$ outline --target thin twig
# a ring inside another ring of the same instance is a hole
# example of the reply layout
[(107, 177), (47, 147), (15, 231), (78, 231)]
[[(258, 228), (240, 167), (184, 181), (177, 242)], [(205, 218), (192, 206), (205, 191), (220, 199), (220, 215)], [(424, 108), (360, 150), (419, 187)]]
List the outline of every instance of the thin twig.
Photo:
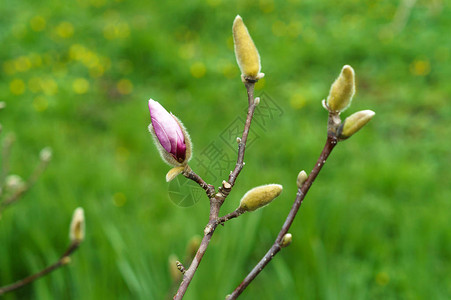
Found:
[(296, 215), (306, 195), (326, 161), (331, 152), (337, 143), (337, 138), (333, 136), (328, 136), (326, 143), (318, 160), (306, 181), (298, 191), (293, 205), (277, 237), (274, 243), (265, 255), (245, 278), (237, 288), (225, 299), (229, 300), (236, 299), (266, 266), (281, 249), (281, 244), (284, 236), (288, 231), (293, 222)]
[(11, 195), (3, 201), (0, 204), (0, 213), (8, 206), (19, 200), (21, 196), (23, 196), (35, 183), (41, 175), (46, 168), (49, 162), (49, 160), (41, 160), (37, 167), (35, 169), (32, 174), (28, 179), (24, 186), (18, 189)]
[(2, 160), (0, 176), (0, 187), (4, 187), (5, 183), (6, 176), (7, 176), (9, 172), (9, 168), (11, 148), (13, 144), (15, 139), (13, 134), (8, 134), (5, 138), (3, 142), (2, 149)]
[(197, 252), (190, 266), (186, 271), (178, 290), (173, 299), (178, 300), (182, 299), (205, 253), (213, 235), (218, 225), (219, 211), (226, 198), (229, 194), (234, 184), (236, 179), (244, 165), (244, 156), (247, 139), (249, 132), (256, 105), (254, 98), (254, 90), (255, 82), (245, 82), (245, 86), (247, 91), (249, 106), (246, 121), (241, 139), (238, 146), (238, 156), (235, 168), (230, 174), (228, 182), (223, 181), (222, 186), (218, 188), (218, 192), (212, 197), (210, 197), (210, 206), (209, 221), (204, 230), (204, 236)]
[(243, 134), (239, 143), (238, 153), (238, 157), (237, 162), (235, 168), (229, 176), (228, 182), (233, 186), (235, 182), (237, 177), (241, 171), (244, 165), (244, 156), (246, 145), (251, 123), (256, 106), (254, 98), (254, 89), (255, 83), (250, 82), (246, 82), (245, 85), (247, 90), (249, 107), (247, 117)]
[(202, 188), (206, 191), (208, 198), (210, 198), (214, 197), (215, 193), (215, 187), (212, 185), (207, 183), (196, 173), (187, 165), (184, 170), (182, 174), (187, 178), (192, 180), (195, 182)]
[(68, 264), (70, 261), (70, 256), (79, 246), (80, 242), (73, 242), (66, 250), (59, 260), (53, 264), (32, 275), (25, 278), (14, 283), (0, 288), (0, 296), (6, 293), (20, 288), (42, 277), (64, 265)]
[(239, 216), (245, 212), (239, 208), (234, 211), (222, 217), (217, 220), (217, 223), (223, 225), (223, 224), (231, 219), (235, 218)]

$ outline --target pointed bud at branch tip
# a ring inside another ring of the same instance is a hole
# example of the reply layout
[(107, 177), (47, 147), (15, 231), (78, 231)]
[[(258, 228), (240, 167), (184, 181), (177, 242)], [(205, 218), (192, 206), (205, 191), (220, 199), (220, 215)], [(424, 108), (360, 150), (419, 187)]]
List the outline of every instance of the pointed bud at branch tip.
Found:
[(276, 184), (269, 184), (267, 185), (259, 186), (252, 189), (247, 192), (242, 198), (240, 202), (239, 210), (246, 211), (253, 211), (266, 205), (273, 201), (276, 197), (280, 195), (283, 189), (282, 185)]
[(40, 155), (40, 160), (44, 162), (49, 162), (51, 160), (52, 156), (52, 151), (50, 147), (44, 147), (40, 152), (39, 157)]
[(70, 239), (72, 243), (79, 243), (83, 241), (85, 236), (85, 221), (84, 212), (83, 208), (79, 207), (79, 208), (75, 209), (70, 226)]
[(304, 184), (308, 177), (307, 173), (303, 170), (298, 174), (297, 180), (297, 184), (298, 188), (301, 188), (303, 184)]
[(148, 102), (151, 119), (151, 124), (149, 125), (149, 129), (154, 139), (155, 144), (163, 160), (173, 167), (186, 165), (191, 157), (192, 146), (189, 135), (180, 120), (170, 113), (166, 111), (162, 105), (156, 101), (150, 99)]
[(177, 176), (183, 172), (185, 168), (184, 166), (179, 166), (181, 167), (175, 167), (169, 170), (167, 174), (166, 175), (166, 181), (169, 182), (171, 181)]
[(282, 241), (280, 245), (283, 249), (284, 248), (288, 246), (292, 243), (292, 234), (290, 233), (288, 233), (284, 235)]
[(26, 185), (25, 181), (19, 175), (11, 174), (5, 178), (5, 190), (13, 191), (13, 192), (24, 189)]
[(355, 93), (355, 77), (353, 68), (349, 65), (345, 65), (342, 70), (339, 76), (332, 85), (328, 96), (326, 105), (330, 112), (341, 112), (348, 108)]
[(368, 110), (364, 110), (355, 113), (350, 116), (346, 118), (342, 125), (341, 132), (339, 136), (340, 139), (346, 139), (350, 137), (358, 131), (363, 127), (374, 117), (375, 113), (374, 111)]
[(232, 29), (233, 35), (235, 53), (237, 62), (242, 74), (243, 81), (257, 81), (265, 75), (260, 72), (261, 68), (260, 61), (260, 57), (257, 49), (241, 17), (237, 15), (234, 21)]

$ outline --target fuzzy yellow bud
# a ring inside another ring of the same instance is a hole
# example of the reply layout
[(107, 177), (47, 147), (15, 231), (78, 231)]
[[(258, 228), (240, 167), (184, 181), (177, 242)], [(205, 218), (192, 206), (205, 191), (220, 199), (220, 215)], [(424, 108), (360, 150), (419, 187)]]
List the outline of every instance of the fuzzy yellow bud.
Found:
[(83, 241), (85, 236), (85, 223), (84, 212), (83, 208), (79, 207), (74, 211), (70, 227), (70, 239), (72, 243), (79, 243)]
[(257, 80), (264, 76), (260, 72), (261, 68), (260, 61), (260, 57), (257, 49), (241, 17), (237, 15), (234, 21), (232, 29), (233, 33), (234, 46), (236, 58), (238, 64), (241, 71), (243, 77), (252, 80)]
[(243, 211), (253, 211), (264, 206), (268, 204), (281, 194), (283, 188), (282, 185), (276, 184), (269, 184), (257, 187), (256, 187), (248, 191), (241, 199), (239, 209)]
[(292, 243), (292, 235), (289, 233), (288, 233), (284, 235), (282, 241), (280, 245), (283, 249), (284, 248), (288, 246)]
[(342, 70), (339, 76), (332, 85), (327, 100), (327, 105), (330, 111), (337, 112), (341, 112), (348, 108), (351, 103), (352, 98), (355, 92), (355, 77), (353, 68), (349, 65), (345, 65)]
[(355, 113), (345, 119), (343, 123), (341, 132), (339, 136), (340, 139), (347, 139), (358, 131), (364, 126), (372, 119), (375, 114), (375, 112), (370, 110), (364, 110)]
[(304, 184), (308, 177), (307, 173), (303, 170), (300, 172), (299, 173), (297, 179), (297, 184), (298, 188), (301, 188), (303, 184)]

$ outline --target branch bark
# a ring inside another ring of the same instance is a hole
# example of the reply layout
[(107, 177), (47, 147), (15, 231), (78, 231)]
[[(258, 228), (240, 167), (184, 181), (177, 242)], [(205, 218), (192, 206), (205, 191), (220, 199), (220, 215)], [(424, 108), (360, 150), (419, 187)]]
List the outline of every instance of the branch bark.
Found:
[(80, 242), (73, 242), (66, 250), (59, 260), (53, 264), (32, 275), (25, 278), (14, 283), (0, 288), (0, 296), (8, 292), (13, 291), (33, 282), (34, 281), (63, 266), (70, 262), (70, 256), (74, 251), (78, 249)]
[(199, 186), (205, 190), (208, 197), (209, 198), (210, 198), (214, 197), (215, 193), (215, 187), (212, 185), (207, 183), (196, 173), (187, 165), (184, 170), (182, 174), (187, 178), (192, 180), (198, 184)]
[[(254, 90), (255, 82), (251, 82), (245, 81), (245, 85), (247, 92), (249, 105), (245, 124), (242, 136), (239, 141), (238, 146), (238, 154), (236, 166), (230, 175), (228, 181), (223, 181), (222, 186), (218, 188), (218, 192), (212, 197), (209, 196), (210, 200), (210, 206), (209, 221), (204, 230), (204, 236), (197, 252), (190, 266), (184, 274), (183, 279), (176, 294), (173, 299), (176, 300), (182, 299), (189, 285), (192, 280), (197, 269), (207, 249), (213, 235), (217, 227), (220, 222), (218, 222), (220, 209), (226, 198), (229, 194), (238, 176), (244, 165), (244, 157), (247, 140), (256, 105), (254, 98)], [(207, 195), (209, 195), (209, 191), (205, 188)]]
[(294, 203), (274, 243), (268, 251), (258, 263), (233, 292), (232, 294), (228, 295), (226, 299), (229, 300), (236, 299), (266, 266), (281, 249), (281, 245), (283, 238), (290, 228), (303, 201), (310, 188), (324, 165), (331, 152), (338, 142), (336, 136), (328, 135), (325, 145), (313, 169), (304, 184), (298, 190)]

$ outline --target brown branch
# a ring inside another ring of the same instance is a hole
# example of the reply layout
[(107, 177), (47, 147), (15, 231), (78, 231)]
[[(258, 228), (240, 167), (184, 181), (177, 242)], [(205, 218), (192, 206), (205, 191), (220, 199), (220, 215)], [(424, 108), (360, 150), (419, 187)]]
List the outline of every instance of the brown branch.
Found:
[(196, 182), (199, 186), (205, 190), (208, 197), (209, 198), (210, 198), (214, 197), (215, 193), (215, 187), (212, 185), (207, 183), (196, 173), (187, 165), (184, 170), (182, 174), (187, 178)]
[(255, 103), (254, 94), (254, 90), (255, 82), (244, 82), (247, 90), (249, 107), (248, 108), (248, 112), (243, 133), (238, 145), (238, 155), (237, 162), (235, 168), (229, 176), (228, 182), (232, 187), (235, 182), (237, 177), (241, 171), (244, 165), (244, 157), (246, 145), (251, 123), (255, 109), (257, 104)]
[(19, 200), (21, 196), (23, 196), (35, 183), (41, 175), (46, 168), (49, 162), (49, 160), (41, 160), (37, 167), (35, 169), (32, 174), (27, 181), (24, 186), (15, 191), (15, 192), (3, 201), (0, 204), (0, 213), (8, 206)]
[(247, 91), (249, 107), (243, 133), (238, 146), (238, 156), (235, 168), (230, 175), (228, 181), (223, 181), (222, 186), (218, 188), (218, 192), (212, 197), (209, 196), (210, 200), (210, 206), (209, 221), (204, 230), (204, 236), (197, 252), (190, 266), (184, 274), (183, 279), (176, 294), (173, 299), (178, 300), (182, 299), (205, 253), (213, 235), (218, 225), (219, 213), (221, 207), (225, 199), (229, 194), (234, 184), (236, 179), (244, 165), (244, 156), (248, 134), (256, 106), (254, 98), (254, 90), (255, 82), (246, 81), (245, 86)]
[(70, 256), (79, 246), (79, 242), (75, 241), (69, 246), (59, 260), (53, 264), (32, 275), (25, 278), (14, 283), (0, 288), (0, 295), (13, 291), (33, 282), (41, 277), (42, 277), (64, 265), (68, 264), (70, 261)]
[(284, 236), (288, 231), (293, 222), (300, 207), (306, 195), (325, 163), (331, 152), (337, 143), (337, 137), (328, 135), (326, 143), (318, 160), (306, 181), (298, 191), (293, 205), (272, 247), (268, 251), (264, 256), (252, 270), (244, 279), (238, 287), (234, 290), (232, 294), (228, 295), (226, 299), (229, 300), (236, 299), (266, 266), (281, 249), (281, 244)]
[(235, 218), (243, 214), (246, 211), (240, 210), (239, 208), (234, 211), (222, 217), (217, 220), (217, 224), (219, 224), (223, 225), (223, 224), (231, 219)]

